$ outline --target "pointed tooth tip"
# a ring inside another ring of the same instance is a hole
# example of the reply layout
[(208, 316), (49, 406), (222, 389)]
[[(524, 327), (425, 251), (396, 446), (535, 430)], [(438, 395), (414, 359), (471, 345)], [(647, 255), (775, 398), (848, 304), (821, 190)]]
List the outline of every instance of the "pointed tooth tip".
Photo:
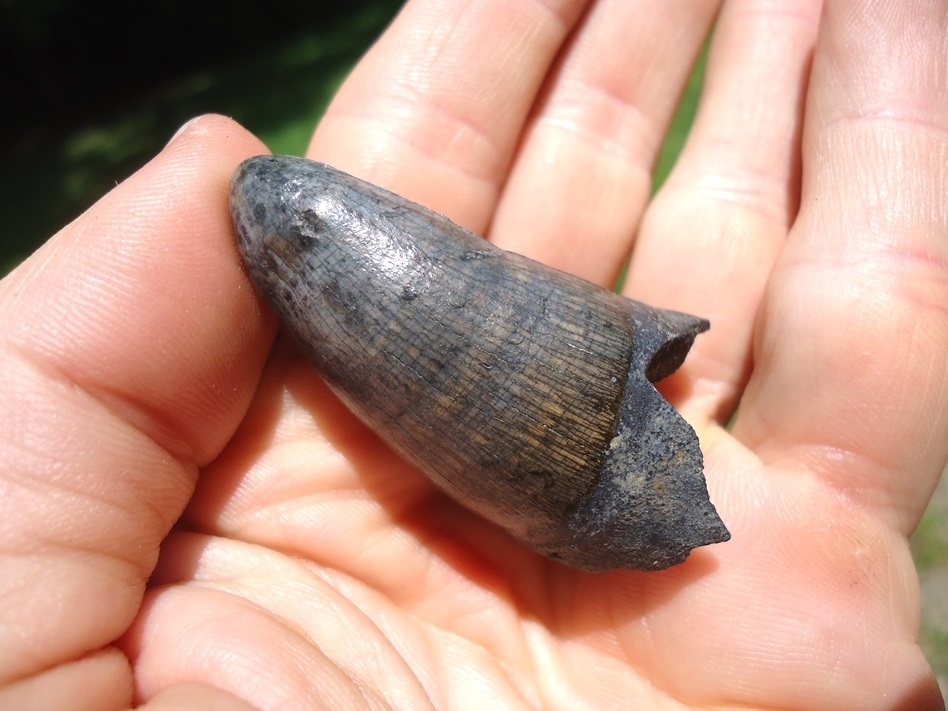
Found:
[(684, 520), (679, 529), (679, 537), (683, 545), (692, 548), (696, 548), (728, 541), (732, 536), (710, 498), (700, 462), (692, 472), (687, 472), (692, 481), (683, 489), (689, 493), (677, 499), (680, 514)]
[(707, 320), (687, 314), (680, 314), (672, 312), (674, 320), (654, 343), (654, 348), (649, 359), (645, 365), (645, 374), (648, 382), (655, 383), (669, 376), (680, 368), (694, 343), (697, 336), (710, 328), (710, 324)]
[(675, 534), (671, 539), (666, 540), (663, 550), (664, 555), (660, 556), (655, 560), (653, 569), (658, 570), (667, 568), (684, 562), (691, 554), (695, 550), (730, 540), (731, 534), (717, 514), (712, 504), (706, 501), (706, 506), (700, 508), (700, 512), (687, 523), (676, 529)]
[(695, 336), (710, 329), (710, 321), (704, 318), (693, 315), (688, 313), (670, 310), (663, 310), (662, 313), (666, 320), (666, 327), (670, 335), (675, 336)]
[(732, 537), (730, 532), (711, 503), (709, 501), (694, 522), (693, 532), (697, 547), (726, 542)]
[(276, 156), (266, 155), (257, 155), (249, 158), (240, 163), (234, 172), (232, 179), (232, 185), (241, 185), (245, 183), (250, 179), (258, 177), (261, 173), (270, 172), (278, 161)]
[(312, 180), (327, 179), (343, 174), (339, 171), (326, 164), (295, 156), (263, 154), (245, 159), (235, 170), (232, 182), (241, 182), (254, 179), (264, 180), (270, 183), (300, 175)]
[(718, 514), (714, 506), (707, 497), (702, 497), (678, 502), (681, 507), (678, 513), (682, 517), (674, 528), (665, 528), (664, 535), (666, 536), (665, 547), (667, 551), (678, 551), (680, 560), (684, 560), (692, 550), (727, 541), (731, 538), (731, 534)]
[[(230, 183), (230, 196), (232, 212), (236, 219), (238, 210), (243, 210), (247, 218), (253, 217), (258, 223), (263, 223), (266, 218), (271, 218), (271, 225), (284, 223), (305, 210), (314, 210), (325, 196), (339, 192), (341, 185), (347, 185), (355, 179), (328, 165), (294, 156), (278, 155), (259, 155), (244, 160), (235, 170)], [(248, 210), (257, 210), (255, 215), (246, 215)]]

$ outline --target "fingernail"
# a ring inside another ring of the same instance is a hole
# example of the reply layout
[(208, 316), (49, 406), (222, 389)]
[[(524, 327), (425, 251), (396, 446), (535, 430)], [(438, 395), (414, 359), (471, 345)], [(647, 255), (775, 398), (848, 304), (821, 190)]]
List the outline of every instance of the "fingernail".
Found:
[(166, 144), (166, 148), (188, 132), (192, 125), (198, 121), (200, 117), (194, 117), (179, 127)]

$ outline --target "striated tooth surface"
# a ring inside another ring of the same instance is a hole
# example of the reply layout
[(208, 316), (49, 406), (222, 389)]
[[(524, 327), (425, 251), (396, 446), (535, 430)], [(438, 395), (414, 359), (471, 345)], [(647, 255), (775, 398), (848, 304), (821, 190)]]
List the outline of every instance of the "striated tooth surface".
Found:
[(694, 431), (651, 384), (679, 368), (697, 335), (709, 327), (704, 319), (631, 301), (579, 278), (500, 249), (425, 208), (325, 165), (293, 157), (259, 156), (242, 163), (231, 182), (231, 207), (239, 248), (253, 284), (296, 338), (316, 369), (350, 409), (445, 492), (543, 554), (579, 568), (598, 571), (621, 567), (655, 571), (682, 562), (693, 548), (728, 540), (730, 535), (708, 497), (700, 448)]

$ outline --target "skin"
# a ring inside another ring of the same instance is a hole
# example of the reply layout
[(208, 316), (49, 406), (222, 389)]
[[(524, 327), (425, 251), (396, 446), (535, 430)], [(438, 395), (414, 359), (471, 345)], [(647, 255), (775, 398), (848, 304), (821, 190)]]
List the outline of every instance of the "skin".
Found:
[[(545, 561), (445, 499), (356, 422), (309, 371), (250, 289), (235, 251), (226, 198), (229, 175), (242, 159), (266, 149), (231, 120), (207, 116), (190, 124), (153, 160), (62, 231), (0, 285), (0, 555), (0, 708), (298, 709), (327, 708), (943, 709), (917, 640), (920, 597), (907, 541), (948, 458), (948, 83), (948, 3), (923, 0), (734, 0), (599, 0), (412, 0), (346, 82), (315, 133), (308, 154), (420, 201), (507, 247), (608, 285), (632, 249), (627, 294), (654, 304), (701, 314), (713, 323), (664, 392), (698, 429), (711, 496), (734, 538), (696, 552), (681, 566), (659, 573), (585, 574)], [(685, 151), (664, 189), (649, 201), (649, 172), (690, 65), (719, 9), (701, 106)]]

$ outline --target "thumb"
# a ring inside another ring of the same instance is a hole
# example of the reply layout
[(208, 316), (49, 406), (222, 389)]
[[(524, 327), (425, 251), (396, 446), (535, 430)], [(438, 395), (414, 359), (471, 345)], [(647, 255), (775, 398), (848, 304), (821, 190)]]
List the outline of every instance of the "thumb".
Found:
[(82, 683), (101, 688), (127, 681), (127, 662), (107, 646), (126, 629), (135, 615), (160, 544), (192, 494), (198, 470), (223, 448), (245, 413), (271, 344), (275, 324), (261, 309), (241, 269), (231, 230), (227, 197), (230, 174), (242, 159), (266, 149), (233, 121), (209, 115), (189, 124), (158, 156), (57, 235), (0, 284), (0, 445), (0, 540), (4, 568), (0, 580), (0, 683), (21, 682), (69, 661), (83, 660)]

